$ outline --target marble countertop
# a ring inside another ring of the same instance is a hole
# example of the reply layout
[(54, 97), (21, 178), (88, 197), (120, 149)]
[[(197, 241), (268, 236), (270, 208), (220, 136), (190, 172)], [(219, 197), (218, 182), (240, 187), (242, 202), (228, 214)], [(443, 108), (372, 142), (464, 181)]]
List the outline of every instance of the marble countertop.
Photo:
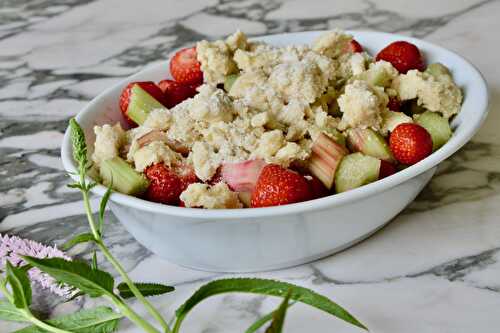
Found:
[[(251, 275), (280, 279), (312, 288), (343, 305), (374, 332), (396, 333), (455, 332), (490, 332), (492, 327), (500, 327), (500, 133), (500, 77), (498, 67), (500, 1), (381, 1), (355, 0), (351, 1), (295, 0), (193, 1), (50, 0), (1, 2), (0, 10), (0, 232), (18, 235), (49, 244), (60, 243), (87, 228), (79, 193), (65, 188), (68, 181), (59, 159), (59, 149), (67, 120), (103, 89), (150, 63), (163, 60), (172, 49), (191, 44), (200, 39), (222, 37), (238, 28), (251, 35), (335, 28), (380, 30), (410, 35), (440, 44), (465, 56), (479, 68), (488, 80), (491, 94), (489, 118), (474, 139), (442, 165), (432, 181), (409, 207), (385, 228), (356, 246), (329, 258), (295, 268)], [(135, 242), (113, 216), (109, 214), (105, 241), (135, 279), (166, 282), (177, 286), (177, 292), (152, 299), (163, 312), (169, 314), (201, 284), (222, 275), (185, 269), (158, 258)], [(254, 319), (275, 307), (278, 299), (231, 294), (214, 298), (201, 305), (185, 322), (184, 332), (242, 332)], [(302, 305), (290, 309), (285, 332), (359, 332), (356, 328)], [(59, 314), (98, 302), (87, 298), (63, 304), (56, 297), (37, 291), (34, 303), (43, 313)], [(71, 253), (89, 258), (90, 249), (83, 245)], [(127, 322), (123, 322), (120, 332), (138, 332)], [(10, 331), (15, 325), (0, 323), (0, 332)]]

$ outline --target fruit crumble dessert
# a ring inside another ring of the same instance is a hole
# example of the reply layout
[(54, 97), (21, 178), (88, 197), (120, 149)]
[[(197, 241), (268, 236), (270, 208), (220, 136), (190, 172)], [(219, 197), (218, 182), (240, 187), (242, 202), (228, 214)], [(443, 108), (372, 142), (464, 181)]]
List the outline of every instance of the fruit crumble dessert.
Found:
[(294, 45), (279, 47), (249, 40), (240, 30), (224, 40), (198, 42), (196, 46), (178, 51), (170, 61), (170, 72), (173, 78), (157, 82), (132, 82), (123, 90), (118, 105), (128, 126), (124, 128), (118, 123), (94, 127), (96, 137), (92, 159), (102, 182), (120, 192), (169, 205), (212, 209), (275, 206), (305, 201), (350, 190), (388, 176), (425, 158), (448, 141), (452, 134), (449, 122), (461, 109), (462, 93), (447, 67), (439, 63), (427, 64), (418, 47), (404, 40), (389, 44), (374, 57), (370, 56), (351, 35), (337, 30), (323, 33), (310, 45)]

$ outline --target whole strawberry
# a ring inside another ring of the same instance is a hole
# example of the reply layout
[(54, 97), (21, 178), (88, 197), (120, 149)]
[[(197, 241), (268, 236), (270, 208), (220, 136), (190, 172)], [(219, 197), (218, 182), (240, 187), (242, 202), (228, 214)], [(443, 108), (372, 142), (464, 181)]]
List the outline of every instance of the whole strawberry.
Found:
[(197, 91), (195, 86), (187, 85), (171, 80), (163, 80), (158, 83), (159, 88), (164, 92), (165, 105), (167, 108), (171, 108), (185, 100), (196, 95)]
[(176, 53), (173, 57), (170, 62), (170, 72), (175, 81), (184, 84), (188, 85), (192, 85), (199, 86), (203, 81), (203, 74), (201, 70), (199, 61), (197, 60), (197, 56), (196, 47), (182, 49)]
[(180, 177), (172, 170), (162, 163), (157, 163), (147, 168), (144, 173), (150, 182), (150, 184), (146, 193), (146, 198), (151, 201), (157, 202), (170, 205), (179, 205), (179, 197), (183, 190), (184, 185)]
[(376, 56), (376, 61), (383, 60), (389, 62), (401, 73), (406, 74), (409, 70), (416, 69), (422, 72), (425, 68), (425, 63), (421, 53), (418, 48), (414, 44), (404, 41), (397, 41), (390, 44), (380, 51)]
[(302, 175), (290, 170), (274, 164), (269, 164), (264, 167), (261, 172), (251, 198), (251, 207), (262, 207), (282, 205), (305, 201), (311, 199), (311, 195), (309, 185), (307, 181)]
[(389, 140), (390, 148), (395, 158), (401, 163), (408, 165), (413, 165), (431, 154), (433, 145), (430, 134), (422, 126), (412, 123), (404, 123), (399, 125), (391, 132)]
[(136, 125), (135, 122), (130, 119), (127, 113), (130, 100), (131, 89), (136, 85), (138, 85), (145, 91), (159, 102), (165, 106), (165, 102), (164, 95), (162, 91), (154, 82), (148, 81), (144, 81), (142, 82), (132, 82), (127, 85), (123, 90), (120, 97), (119, 102), (119, 106), (122, 113), (129, 124), (129, 125), (134, 126)]

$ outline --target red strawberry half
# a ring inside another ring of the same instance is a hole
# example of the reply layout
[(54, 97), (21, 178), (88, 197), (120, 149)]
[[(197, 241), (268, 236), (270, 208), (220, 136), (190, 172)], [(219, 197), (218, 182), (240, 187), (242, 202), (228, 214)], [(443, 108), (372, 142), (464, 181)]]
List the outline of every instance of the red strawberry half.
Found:
[(179, 205), (179, 197), (183, 190), (184, 185), (180, 177), (172, 170), (162, 163), (157, 163), (147, 168), (144, 173), (151, 183), (146, 193), (146, 198), (151, 201), (157, 202), (170, 205)]
[(391, 133), (389, 140), (391, 150), (395, 158), (401, 163), (409, 165), (413, 165), (431, 154), (433, 145), (430, 134), (422, 126), (412, 123), (404, 123), (397, 126)]
[(203, 81), (203, 74), (201, 70), (199, 61), (197, 59), (196, 47), (192, 47), (190, 48), (186, 48), (179, 51), (174, 55), (170, 62), (170, 72), (175, 81), (185, 84), (190, 85), (200, 85)]
[(195, 86), (187, 85), (171, 80), (163, 80), (158, 83), (159, 88), (163, 91), (165, 100), (165, 105), (167, 108), (171, 108), (185, 100), (196, 95), (197, 91)]
[(349, 49), (352, 53), (356, 53), (363, 52), (363, 47), (354, 39), (352, 39), (349, 43)]
[(269, 164), (264, 167), (261, 172), (251, 198), (251, 207), (261, 207), (283, 205), (305, 201), (311, 199), (309, 184), (303, 176), (293, 171), (274, 164)]
[(390, 62), (400, 73), (406, 74), (409, 70), (416, 69), (422, 72), (425, 68), (425, 63), (422, 55), (419, 50), (415, 45), (405, 41), (397, 41), (390, 44), (380, 51), (376, 56), (376, 61), (383, 60)]
[(131, 90), (135, 85), (137, 85), (162, 104), (165, 105), (164, 95), (162, 91), (154, 82), (148, 81), (142, 82), (132, 82), (127, 85), (122, 92), (119, 101), (119, 106), (122, 113), (127, 121), (131, 126), (136, 126), (135, 122), (131, 120), (127, 113), (130, 100)]

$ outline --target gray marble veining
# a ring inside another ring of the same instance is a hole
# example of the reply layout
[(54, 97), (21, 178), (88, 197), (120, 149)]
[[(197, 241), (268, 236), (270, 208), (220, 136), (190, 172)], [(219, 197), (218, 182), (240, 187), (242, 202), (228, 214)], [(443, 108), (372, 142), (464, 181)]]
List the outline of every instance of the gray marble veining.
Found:
[[(500, 80), (497, 63), (500, 2), (492, 0), (480, 1), (343, 1), (331, 2), (319, 0), (170, 1), (124, 2), (117, 0), (8, 0), (0, 2), (0, 232), (14, 234), (42, 242), (59, 244), (87, 228), (79, 193), (65, 188), (68, 181), (59, 160), (60, 141), (68, 119), (103, 89), (150, 63), (164, 60), (172, 50), (199, 40), (221, 37), (239, 28), (250, 35), (333, 28), (378, 30), (406, 34), (434, 42), (461, 53), (478, 66), (489, 82), (491, 94), (490, 116), (477, 136), (462, 149), (442, 164), (430, 184), (408, 208), (385, 228), (364, 242), (335, 256), (307, 265), (285, 270), (250, 275), (282, 279), (313, 288), (346, 306), (375, 332), (485, 332), (500, 324), (500, 135), (498, 131), (500, 99)], [(177, 287), (176, 293), (154, 298), (154, 302), (166, 313), (170, 313), (201, 284), (221, 275), (189, 270), (166, 262), (149, 253), (132, 238), (109, 212), (105, 241), (136, 279), (167, 281)], [(254, 319), (272, 309), (277, 300), (256, 296), (230, 295), (211, 299), (186, 321), (185, 332), (241, 332)], [(354, 328), (300, 306), (291, 310), (287, 325), (287, 332), (357, 332)], [(82, 298), (68, 304), (42, 290), (35, 293), (35, 307), (47, 316), (95, 304), (100, 301)], [(92, 248), (80, 245), (70, 255), (89, 258)], [(121, 331), (138, 332), (129, 322), (124, 322)], [(15, 327), (0, 323), (0, 333)]]

